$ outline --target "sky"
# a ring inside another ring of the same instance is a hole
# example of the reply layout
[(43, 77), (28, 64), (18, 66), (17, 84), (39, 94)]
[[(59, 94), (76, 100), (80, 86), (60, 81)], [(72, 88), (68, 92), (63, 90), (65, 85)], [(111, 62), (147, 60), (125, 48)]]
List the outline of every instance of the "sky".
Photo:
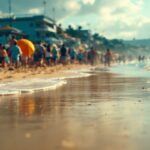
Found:
[[(69, 25), (76, 27), (80, 25), (84, 28), (87, 29), (87, 28), (91, 29), (92, 33), (97, 33), (110, 39), (115, 39), (113, 38), (122, 39), (143, 39), (150, 38), (150, 0), (46, 0), (46, 6), (44, 10), (43, 0), (10, 0), (12, 8), (12, 14), (19, 16), (34, 14), (45, 14), (50, 17), (56, 19), (57, 23), (61, 23), (65, 29)], [(0, 0), (0, 17), (8, 15), (9, 6), (8, 4), (9, 0)]]

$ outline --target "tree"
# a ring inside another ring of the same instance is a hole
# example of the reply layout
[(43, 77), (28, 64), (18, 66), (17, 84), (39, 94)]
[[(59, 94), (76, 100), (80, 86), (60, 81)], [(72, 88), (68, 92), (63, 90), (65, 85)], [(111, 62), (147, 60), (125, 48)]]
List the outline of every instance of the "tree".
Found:
[(78, 25), (78, 30), (82, 30), (83, 27), (80, 25), (79, 27)]
[(62, 34), (63, 33), (62, 24), (59, 24), (57, 27), (57, 32), (58, 34)]

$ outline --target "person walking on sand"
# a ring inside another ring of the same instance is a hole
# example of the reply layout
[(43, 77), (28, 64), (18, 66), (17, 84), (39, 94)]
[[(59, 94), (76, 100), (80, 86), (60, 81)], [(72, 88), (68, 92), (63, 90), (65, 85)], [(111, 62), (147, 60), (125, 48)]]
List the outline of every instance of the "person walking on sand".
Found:
[(36, 46), (36, 50), (34, 54), (34, 61), (36, 62), (36, 66), (42, 66), (43, 64), (44, 62), (45, 64), (45, 55), (46, 49), (42, 42), (38, 42)]
[(70, 59), (70, 63), (73, 64), (75, 60), (76, 56), (76, 52), (74, 48), (70, 48), (68, 54), (69, 52)]
[(15, 41), (17, 41), (16, 36), (13, 35), (9, 40), (9, 44), (10, 48), (13, 46)]
[(51, 45), (49, 43), (46, 48), (46, 49), (45, 55), (46, 63), (49, 67), (51, 63)]
[(107, 49), (106, 53), (105, 54), (105, 66), (109, 66), (110, 68), (112, 58), (112, 54), (110, 50), (111, 49)]
[(3, 53), (3, 58), (2, 67), (8, 67), (6, 66), (10, 64), (10, 60), (8, 56), (7, 50), (6, 50), (5, 46), (2, 47)]
[(12, 65), (14, 65), (17, 69), (19, 67), (20, 57), (22, 54), (21, 48), (17, 45), (17, 41), (14, 41), (14, 43), (11, 49), (11, 53)]
[(82, 49), (79, 49), (79, 51), (77, 55), (77, 59), (80, 64), (83, 64), (84, 60), (84, 54)]
[(96, 56), (97, 54), (95, 49), (94, 48), (93, 46), (90, 51), (88, 53), (88, 60), (89, 64), (94, 65), (96, 61)]
[(0, 42), (0, 62), (1, 66), (4, 60), (3, 53), (3, 46)]
[(66, 64), (67, 52), (67, 50), (64, 44), (63, 44), (60, 50), (60, 61), (62, 64)]
[(58, 54), (57, 51), (57, 47), (54, 43), (52, 46), (52, 51), (51, 49), (52, 55), (52, 61), (55, 66), (57, 63)]

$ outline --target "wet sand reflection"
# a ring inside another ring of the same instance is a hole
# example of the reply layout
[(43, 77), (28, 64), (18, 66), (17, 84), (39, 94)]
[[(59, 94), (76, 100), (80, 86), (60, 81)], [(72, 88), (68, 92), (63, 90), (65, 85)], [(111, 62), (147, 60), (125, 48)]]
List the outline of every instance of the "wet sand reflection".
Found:
[(97, 75), (86, 78), (74, 79), (69, 79), (67, 85), (54, 91), (38, 92), (31, 95), (25, 95), (14, 97), (9, 97), (1, 98), (0, 103), (0, 150), (24, 150), (28, 149), (37, 150), (65, 150), (69, 149), (74, 150), (100, 150), (98, 149), (107, 150), (146, 150), (150, 149), (148, 140), (150, 136), (149, 128), (150, 124), (149, 114), (150, 112), (148, 99), (150, 94), (142, 91), (143, 83), (146, 83), (146, 79), (138, 78), (128, 78), (118, 77), (115, 75), (107, 73), (102, 73)]

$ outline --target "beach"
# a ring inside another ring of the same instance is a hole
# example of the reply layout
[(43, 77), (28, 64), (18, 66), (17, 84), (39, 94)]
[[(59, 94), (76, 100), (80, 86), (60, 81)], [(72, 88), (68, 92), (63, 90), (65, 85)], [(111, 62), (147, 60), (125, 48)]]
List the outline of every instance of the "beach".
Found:
[(89, 69), (93, 67), (91, 65), (79, 64), (70, 64), (66, 65), (58, 64), (60, 65), (52, 66), (39, 67), (33, 68), (21, 68), (15, 69), (11, 71), (7, 69), (3, 69), (3, 67), (0, 71), (0, 81), (3, 82), (11, 82), (25, 79), (29, 79), (30, 80), (36, 78), (45, 78), (43, 77), (50, 78), (59, 78), (66, 77), (70, 76), (75, 75), (75, 72), (71, 72), (71, 70)]
[(146, 0), (128, 0), (124, 1), (118, 0), (42, 0), (33, 1), (29, 0), (24, 1), (12, 0), (0, 0), (0, 106), (0, 150), (104, 150), (150, 150), (150, 146), (149, 142), (150, 136), (150, 45), (150, 36), (149, 32), (150, 20), (150, 15), (149, 11), (150, 1)]
[[(103, 71), (97, 69), (95, 74), (84, 78), (67, 78), (67, 84), (54, 90), (41, 91), (37, 91), (31, 94), (23, 94), (15, 96), (5, 96), (0, 98), (0, 133), (1, 131), (0, 140), (1, 150), (17, 150), (21, 149), (24, 150), (28, 149), (37, 150), (50, 150), (48, 149), (57, 150), (90, 150), (92, 149), (97, 150), (101, 149), (106, 150), (149, 150), (149, 141), (150, 135), (149, 128), (150, 124), (149, 119), (149, 95), (150, 79), (145, 76), (134, 76), (139, 68), (138, 72), (142, 71), (140, 66), (130, 65), (121, 66), (116, 66), (109, 69), (112, 71)], [(83, 65), (79, 66), (79, 68), (75, 65), (74, 69), (84, 69), (88, 67)], [(124, 74), (123, 70), (132, 70), (133, 73)], [(60, 74), (65, 71), (61, 70), (55, 73)], [(72, 73), (71, 69), (62, 69), (66, 70)], [(45, 82), (48, 82), (45, 75)], [(52, 74), (51, 78), (56, 75)], [(32, 76), (29, 81), (33, 80)]]

